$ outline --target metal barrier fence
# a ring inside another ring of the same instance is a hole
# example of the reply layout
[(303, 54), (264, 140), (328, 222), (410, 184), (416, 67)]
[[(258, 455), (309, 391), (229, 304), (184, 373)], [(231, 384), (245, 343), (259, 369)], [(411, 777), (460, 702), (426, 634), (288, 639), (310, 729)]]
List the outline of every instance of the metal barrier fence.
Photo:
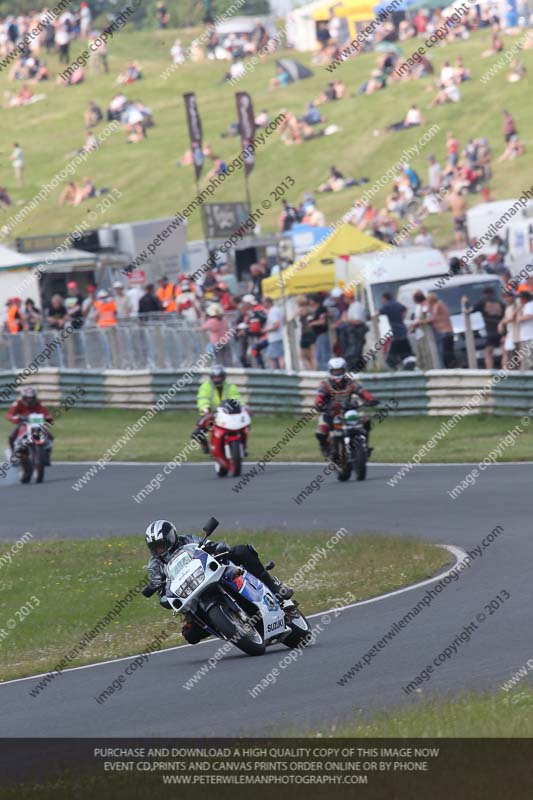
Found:
[[(72, 332), (61, 341), (60, 331), (52, 330), (0, 335), (0, 370), (8, 371), (29, 369), (34, 372), (42, 367), (52, 367), (74, 369), (122, 369), (126, 370), (181, 369), (192, 367), (209, 348), (207, 333), (197, 325), (155, 324), (148, 325), (128, 324), (109, 328), (85, 327)], [(216, 360), (228, 367), (237, 364), (238, 360), (232, 343), (216, 354)]]

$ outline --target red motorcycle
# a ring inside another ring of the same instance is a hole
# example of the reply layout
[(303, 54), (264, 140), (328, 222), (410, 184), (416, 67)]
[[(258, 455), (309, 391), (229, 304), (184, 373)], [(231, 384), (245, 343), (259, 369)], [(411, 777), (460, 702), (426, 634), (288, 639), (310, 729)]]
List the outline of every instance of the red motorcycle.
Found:
[(50, 441), (45, 424), (45, 418), (43, 414), (33, 413), (26, 417), (19, 418), (21, 423), (13, 449), (15, 458), (20, 468), (20, 479), (22, 483), (29, 483), (34, 473), (36, 483), (41, 483), (44, 478), (45, 468), (49, 463), (49, 453)]
[(237, 400), (231, 399), (222, 402), (215, 413), (211, 429), (210, 449), (215, 462), (215, 471), (219, 477), (226, 477), (229, 473), (233, 478), (241, 475), (242, 464), (246, 451), (247, 438), (251, 421), (250, 414)]

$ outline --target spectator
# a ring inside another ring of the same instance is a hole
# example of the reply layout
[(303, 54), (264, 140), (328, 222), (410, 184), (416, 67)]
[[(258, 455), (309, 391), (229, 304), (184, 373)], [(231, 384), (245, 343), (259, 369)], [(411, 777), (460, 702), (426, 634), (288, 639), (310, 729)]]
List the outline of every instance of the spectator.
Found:
[(84, 113), (84, 117), (85, 127), (91, 129), (102, 121), (103, 117), (102, 110), (98, 104), (91, 100), (88, 105), (87, 109)]
[(97, 31), (93, 31), (90, 35), (89, 40), (90, 57), (89, 64), (92, 73), (96, 74), (100, 72), (100, 67), (102, 67), (105, 74), (109, 73), (108, 52), (106, 43)]
[(128, 318), (132, 315), (133, 307), (129, 297), (125, 296), (123, 284), (119, 281), (115, 281), (113, 284), (114, 294), (114, 299), (116, 307), (117, 315), (118, 320), (123, 320)]
[(297, 307), (296, 318), (300, 325), (300, 358), (302, 369), (316, 370), (316, 362), (314, 353), (316, 337), (315, 331), (310, 324), (312, 317), (308, 300), (306, 296), (300, 296), (296, 299)]
[(440, 299), (436, 293), (431, 292), (426, 296), (428, 315), (425, 319), (420, 318), (413, 323), (413, 328), (417, 328), (421, 326), (430, 325), (435, 336), (438, 354), (441, 368), (453, 368), (455, 364), (453, 328), (449, 311), (447, 305)]
[(83, 1), (80, 4), (80, 34), (81, 38), (86, 39), (88, 38), (91, 29), (92, 17), (91, 11), (87, 3)]
[(70, 181), (66, 184), (63, 189), (60, 195), (58, 202), (59, 206), (62, 207), (65, 205), (74, 205), (74, 202), (78, 194), (78, 188), (75, 182)]
[(467, 219), (466, 215), (467, 209), (466, 201), (463, 195), (455, 187), (446, 195), (446, 203), (452, 212), (455, 232), (455, 240), (457, 248), (463, 246), (467, 241), (467, 227), (466, 223)]
[(282, 310), (276, 306), (271, 297), (266, 297), (263, 302), (264, 307), (267, 313), (266, 325), (264, 331), (267, 335), (268, 346), (266, 350), (266, 356), (272, 369), (285, 369), (283, 338), (283, 322), (284, 320)]
[(164, 311), (163, 308), (158, 298), (154, 293), (155, 288), (153, 284), (149, 284), (145, 286), (145, 292), (139, 301), (138, 314), (140, 315)]
[(518, 133), (514, 119), (508, 111), (504, 109), (502, 112), (504, 119), (503, 129), (504, 141), (507, 144), (511, 140), (513, 136), (518, 135)]
[(11, 155), (11, 159), (14, 170), (17, 187), (22, 188), (24, 185), (24, 154), (22, 149), (18, 143), (14, 143), (14, 148)]
[(167, 313), (175, 312), (176, 310), (175, 294), (176, 288), (172, 283), (170, 283), (167, 276), (162, 276), (162, 278), (158, 280), (159, 286), (157, 293), (157, 297), (163, 310)]
[(59, 24), (55, 33), (55, 45), (59, 55), (59, 63), (69, 64), (70, 60), (69, 52), (71, 35), (65, 24)]
[(486, 332), (485, 359), (485, 369), (494, 369), (494, 348), (500, 347), (500, 343), (499, 324), (502, 320), (506, 309), (502, 302), (498, 300), (492, 287), (486, 287), (482, 293), (482, 297), (472, 308), (469, 303), (468, 297), (464, 296), (462, 300), (465, 313), (481, 312)]
[(25, 329), (25, 324), (23, 316), (20, 310), (21, 304), (21, 299), (17, 297), (6, 300), (7, 312), (5, 326), (7, 332), (13, 334), (19, 333)]
[(435, 156), (431, 155), (427, 157), (429, 162), (428, 173), (428, 182), (429, 188), (436, 192), (440, 191), (442, 183), (442, 169)]
[(96, 325), (101, 328), (115, 327), (117, 323), (117, 307), (115, 301), (111, 296), (107, 290), (103, 289), (97, 292), (97, 298), (94, 302)]
[(314, 200), (308, 202), (306, 211), (303, 217), (302, 222), (311, 226), (316, 227), (325, 227), (326, 221), (324, 213), (319, 210), (316, 206)]
[(450, 131), (449, 133), (448, 131), (446, 140), (447, 158), (448, 164), (453, 167), (457, 165), (459, 158), (459, 151), (460, 147), (459, 142), (453, 135)]
[(258, 263), (255, 263), (250, 266), (250, 273), (251, 277), (247, 287), (247, 292), (254, 295), (260, 302), (262, 295), (262, 288), (261, 290), (262, 281), (265, 277), (264, 271)]
[(230, 358), (230, 348), (229, 343), (221, 344), (221, 340), (225, 339), (228, 332), (228, 326), (224, 316), (222, 307), (217, 303), (210, 303), (206, 309), (206, 317), (200, 328), (208, 332), (209, 342), (207, 348), (207, 352), (213, 356), (217, 362), (226, 365)]
[(432, 235), (425, 226), (421, 226), (419, 233), (415, 236), (414, 243), (416, 246), (433, 247), (433, 237)]
[(25, 302), (25, 308), (24, 312), (27, 328), (30, 331), (38, 331), (41, 329), (42, 321), (42, 316), (41, 312), (31, 298), (28, 298)]
[(82, 301), (82, 312), (86, 325), (95, 325), (95, 316), (94, 299), (96, 288), (94, 285), (89, 285), (87, 288), (88, 296)]
[(386, 126), (383, 130), (377, 129), (373, 132), (375, 136), (388, 132), (399, 131), (422, 125), (425, 121), (423, 116), (417, 106), (413, 104), (408, 111), (404, 119), (398, 122)]
[(76, 281), (69, 281), (67, 284), (67, 296), (65, 300), (65, 305), (67, 312), (67, 319), (72, 322), (72, 326), (75, 328), (81, 328), (83, 324), (83, 313), (82, 309), (83, 299), (78, 290), (78, 285)]
[(285, 232), (291, 229), (293, 225), (301, 221), (301, 218), (298, 212), (294, 206), (289, 204), (287, 200), (283, 198), (282, 203), (283, 208), (279, 218), (279, 224), (281, 232)]
[[(176, 291), (176, 296), (177, 312), (181, 317), (189, 322), (196, 322), (201, 318), (200, 310), (193, 288), (193, 284), (188, 280), (181, 280), (179, 284), (179, 295)], [(223, 308), (225, 307), (221, 304)]]
[(392, 298), (390, 293), (384, 292), (382, 296), (382, 306), (376, 314), (376, 316), (383, 315), (387, 317), (392, 333), (392, 340), (387, 355), (387, 364), (393, 369), (403, 362), (404, 359), (413, 355), (407, 332), (407, 328), (404, 321), (407, 310), (405, 306)]
[(329, 339), (329, 332), (327, 315), (327, 311), (324, 305), (320, 294), (315, 294), (310, 297), (309, 302), (311, 317), (309, 323), (315, 334), (316, 356), (318, 370), (326, 371), (327, 363), (331, 355), (331, 351)]
[(57, 330), (62, 330), (64, 326), (68, 313), (61, 295), (56, 294), (52, 296), (50, 305), (46, 312), (46, 320), (49, 326), (50, 327)]
[(523, 291), (519, 293), (519, 307), (515, 318), (519, 325), (520, 348), (522, 352), (521, 361), (521, 370), (533, 370), (533, 294), (527, 291)]
[(0, 207), (4, 206), (7, 207), (11, 205), (12, 201), (10, 196), (6, 187), (0, 186)]
[(130, 84), (141, 79), (142, 79), (142, 69), (139, 63), (135, 61), (130, 61), (126, 69), (123, 73), (120, 73), (115, 83), (118, 85)]
[(523, 143), (515, 133), (510, 139), (507, 143), (504, 151), (500, 157), (498, 158), (498, 162), (509, 160), (513, 160), (519, 156), (523, 155), (525, 151), (525, 147)]
[(363, 353), (366, 335), (368, 331), (368, 327), (366, 323), (366, 312), (363, 304), (354, 296), (353, 292), (346, 290), (344, 295), (349, 303), (348, 308), (341, 318), (343, 325), (343, 338), (342, 354), (346, 360), (350, 369), (355, 370), (364, 369), (364, 362), (361, 358)]
[(502, 353), (502, 369), (511, 369), (515, 352), (520, 340), (520, 327), (517, 318), (518, 306), (514, 292), (510, 290), (504, 292), (505, 309), (503, 318), (498, 324), (498, 333), (503, 337), (501, 345)]
[(164, 0), (158, 0), (156, 7), (156, 13), (158, 24), (159, 29), (163, 30), (167, 30), (170, 20), (170, 16), (168, 11), (163, 1)]

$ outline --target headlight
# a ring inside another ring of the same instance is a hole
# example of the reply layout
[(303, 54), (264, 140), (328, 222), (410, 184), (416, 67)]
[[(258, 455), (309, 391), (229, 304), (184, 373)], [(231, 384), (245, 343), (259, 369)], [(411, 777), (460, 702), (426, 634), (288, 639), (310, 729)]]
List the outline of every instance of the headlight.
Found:
[(203, 567), (199, 567), (176, 589), (176, 594), (185, 598), (189, 596), (204, 580), (204, 571)]

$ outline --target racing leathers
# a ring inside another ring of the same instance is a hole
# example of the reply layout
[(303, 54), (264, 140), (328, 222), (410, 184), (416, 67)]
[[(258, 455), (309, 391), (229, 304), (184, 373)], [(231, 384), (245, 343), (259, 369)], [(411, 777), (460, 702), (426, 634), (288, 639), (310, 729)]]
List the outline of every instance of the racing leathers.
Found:
[(53, 423), (53, 418), (49, 411), (38, 399), (30, 405), (26, 403), (23, 399), (17, 399), (10, 407), (6, 415), (7, 419), (15, 425), (15, 427), (10, 435), (8, 440), (11, 451), (13, 451), (15, 442), (23, 422), (23, 418), (27, 418), (31, 414), (42, 414), (48, 424), (46, 429), (48, 437), (48, 458), (49, 456), (52, 442), (54, 438), (49, 429), (49, 425)]
[[(242, 567), (264, 583), (268, 590), (280, 598), (290, 599), (294, 591), (284, 586), (268, 572), (261, 561), (255, 548), (251, 544), (237, 545), (231, 548), (224, 542), (215, 542), (207, 540), (204, 544), (204, 549), (212, 556), (223, 554), (224, 561), (229, 560), (234, 564)], [(178, 535), (175, 546), (162, 557), (152, 556), (148, 562), (147, 571), (151, 588), (156, 589), (159, 595), (161, 604), (165, 607), (169, 607), (164, 598), (166, 580), (165, 565), (176, 552), (183, 546), (201, 542), (200, 537), (193, 535)], [(188, 643), (195, 644), (211, 634), (203, 627), (194, 621), (190, 615), (185, 615), (185, 620), (182, 630), (182, 634)]]
[(237, 386), (226, 380), (220, 385), (215, 385), (210, 378), (201, 384), (198, 390), (197, 399), (197, 404), (198, 410), (201, 415), (196, 424), (192, 437), (200, 443), (205, 454), (209, 454), (209, 449), (206, 434), (211, 428), (214, 419), (213, 414), (218, 406), (225, 400), (230, 399), (234, 399), (241, 403), (241, 397)]
[[(346, 374), (342, 379), (334, 382), (327, 378), (320, 383), (315, 401), (315, 406), (320, 413), (317, 426), (316, 437), (319, 443), (322, 455), (328, 457), (328, 436), (335, 416), (341, 413), (354, 395), (356, 395), (368, 404), (376, 405), (378, 402), (369, 391), (365, 390), (362, 385)], [(371, 422), (368, 417), (362, 416), (368, 440), (371, 427)]]

